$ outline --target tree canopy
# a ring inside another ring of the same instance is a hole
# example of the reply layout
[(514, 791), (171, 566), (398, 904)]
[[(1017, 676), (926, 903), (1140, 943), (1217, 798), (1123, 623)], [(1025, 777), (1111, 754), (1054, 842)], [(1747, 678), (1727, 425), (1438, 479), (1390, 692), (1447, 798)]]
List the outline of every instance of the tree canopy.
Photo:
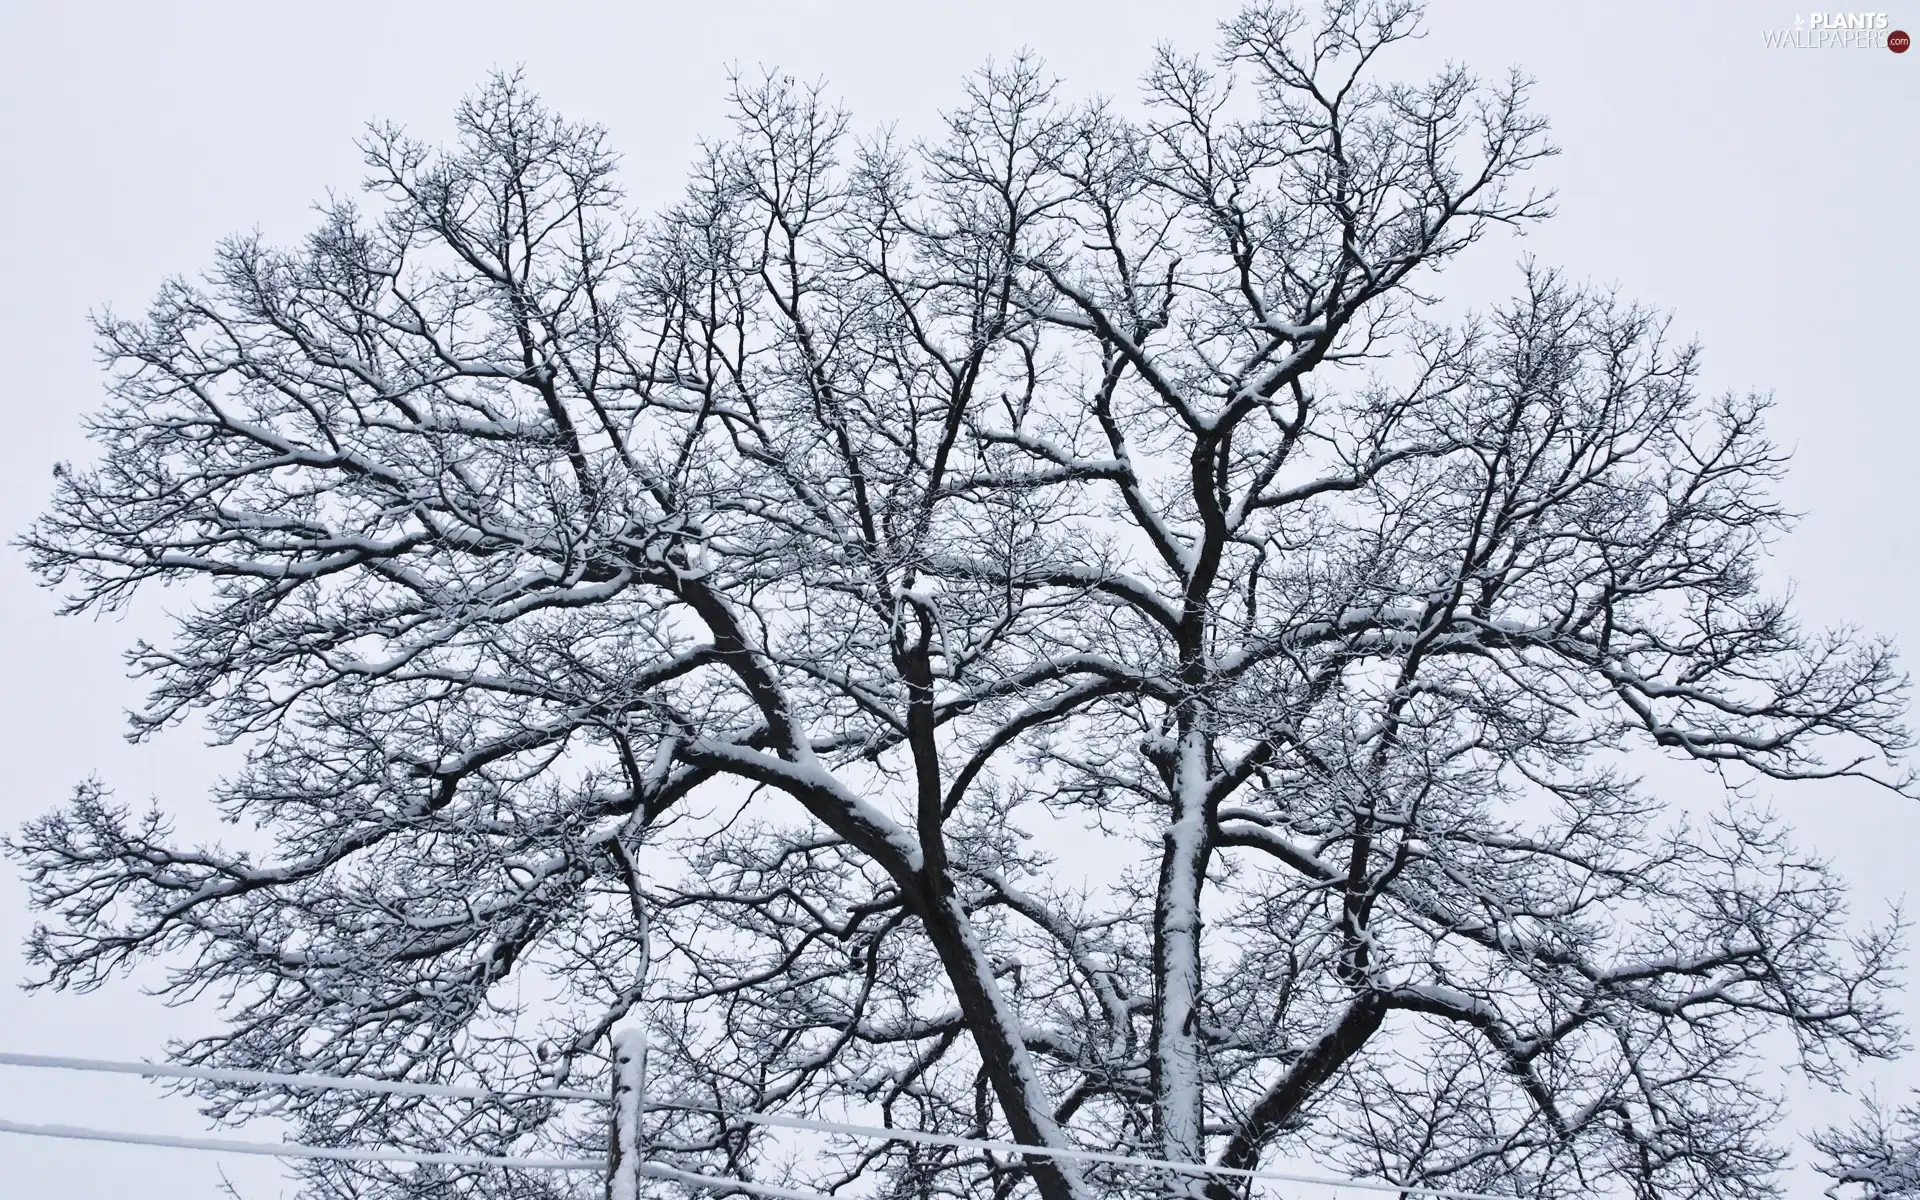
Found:
[[(94, 464), (66, 469), (25, 547), (74, 612), (115, 610), (162, 583), (186, 587), (170, 640), (131, 653), (151, 689), (139, 736), (194, 718), (248, 753), (214, 799), (258, 844), (190, 847), (92, 782), (12, 840), (47, 919), (29, 948), (48, 986), (93, 988), (140, 959), (164, 963), (163, 993), (224, 1004), (224, 1031), (176, 1050), (187, 1062), (528, 1087), (601, 1078), (613, 1024), (643, 1010), (655, 1028), (649, 1089), (719, 1107), (883, 1119), (904, 1127), (1245, 1167), (1298, 1156), (1389, 1181), (1527, 1196), (1766, 1196), (1780, 1160), (1762, 1057), (1778, 1043), (1823, 1081), (1899, 1042), (1886, 1002), (1895, 936), (1848, 926), (1842, 886), (1747, 791), (1846, 775), (1904, 788), (1903, 681), (1884, 642), (1801, 626), (1761, 579), (1784, 458), (1763, 435), (1763, 397), (1702, 394), (1697, 357), (1656, 312), (1532, 266), (1493, 311), (1442, 319), (1438, 272), (1489, 232), (1548, 215), (1524, 174), (1551, 149), (1519, 76), (1487, 82), (1456, 66), (1416, 83), (1380, 79), (1382, 58), (1418, 28), (1408, 2), (1245, 11), (1210, 59), (1160, 53), (1134, 107), (1069, 100), (1028, 57), (981, 72), (930, 140), (857, 139), (819, 91), (777, 76), (737, 81), (732, 136), (707, 148), (676, 205), (645, 221), (625, 209), (605, 134), (548, 112), (517, 76), (496, 77), (461, 106), (451, 147), (372, 128), (365, 201), (332, 200), (302, 246), (231, 239), (203, 281), (170, 280), (144, 318), (99, 321), (112, 376)], [(1239, 1183), (907, 1145), (812, 1146), (794, 1163), (774, 1132), (698, 1112), (655, 1115), (650, 1152), (689, 1169), (885, 1196), (1238, 1196)], [(304, 1138), (526, 1153), (604, 1144), (597, 1116), (533, 1097), (484, 1107), (209, 1085), (215, 1113), (289, 1115)], [(316, 1196), (547, 1196), (571, 1185), (532, 1176), (321, 1163), (308, 1176)], [(1636, 753), (1698, 764), (1710, 803), (1642, 784)]]

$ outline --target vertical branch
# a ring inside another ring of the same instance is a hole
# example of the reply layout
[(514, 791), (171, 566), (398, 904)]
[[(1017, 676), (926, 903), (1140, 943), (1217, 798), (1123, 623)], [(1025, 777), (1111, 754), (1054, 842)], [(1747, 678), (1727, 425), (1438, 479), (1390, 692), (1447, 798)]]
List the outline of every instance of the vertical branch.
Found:
[(644, 1140), (641, 1123), (645, 1108), (645, 1091), (648, 1039), (645, 1020), (631, 1011), (614, 1029), (612, 1035), (612, 1111), (607, 1200), (640, 1200), (640, 1169), (644, 1160)]
[(648, 1042), (646, 1019), (638, 1007), (642, 1000), (652, 958), (650, 923), (633, 858), (626, 845), (617, 837), (612, 840), (611, 848), (624, 882), (640, 946), (638, 967), (631, 994), (632, 1004), (612, 1030), (612, 1109), (607, 1200), (640, 1200), (639, 1169), (644, 1159), (643, 1124)]

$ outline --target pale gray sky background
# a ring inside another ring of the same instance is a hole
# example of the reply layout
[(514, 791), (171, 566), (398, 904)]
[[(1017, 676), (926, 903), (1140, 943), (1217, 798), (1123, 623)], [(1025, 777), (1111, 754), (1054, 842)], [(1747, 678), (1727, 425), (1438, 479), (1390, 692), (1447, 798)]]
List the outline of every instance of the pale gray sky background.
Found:
[[(256, 3), (0, 2), (0, 230), (10, 231), (0, 312), (0, 535), (16, 535), (47, 498), (53, 461), (87, 456), (77, 421), (100, 397), (86, 314), (102, 306), (140, 310), (165, 274), (198, 272), (219, 236), (256, 227), (280, 242), (304, 233), (314, 199), (359, 181), (353, 137), (368, 118), (392, 118), (438, 138), (457, 99), (492, 67), (525, 64), (530, 81), (562, 112), (608, 125), (634, 199), (649, 208), (676, 193), (698, 137), (720, 133), (726, 64), (825, 78), (864, 130), (892, 121), (908, 134), (926, 128), (969, 70), (1025, 46), (1040, 51), (1073, 93), (1127, 94), (1157, 40), (1200, 49), (1233, 0), (709, 1), (698, 3)], [(1775, 434), (1796, 451), (1785, 499), (1806, 516), (1770, 567), (1813, 623), (1848, 622), (1893, 635), (1919, 658), (1919, 419), (1914, 402), (1920, 275), (1920, 53), (1764, 49), (1761, 30), (1793, 26), (1785, 3), (1539, 3), (1475, 0), (1437, 4), (1417, 60), (1457, 59), (1491, 74), (1517, 64), (1538, 79), (1536, 98), (1564, 152), (1540, 176), (1560, 193), (1559, 217), (1521, 241), (1490, 241), (1454, 278), (1477, 297), (1507, 285), (1523, 252), (1674, 311), (1677, 329), (1702, 340), (1709, 386), (1776, 395)], [(10, 830), (95, 772), (127, 799), (157, 796), (196, 830), (200, 789), (222, 766), (189, 729), (137, 748), (122, 741), (122, 711), (138, 699), (118, 656), (139, 630), (158, 627), (158, 597), (127, 621), (57, 620), (10, 548), (0, 555), (0, 825)], [(289, 1192), (272, 1161), (0, 1136), (0, 1191), (10, 1196), (178, 1200), (213, 1196), (223, 1167), (250, 1200)], [(1855, 879), (1863, 912), (1919, 887), (1920, 805), (1844, 784), (1779, 790), (1774, 797), (1802, 836)], [(0, 985), (0, 1049), (121, 1057), (155, 1056), (168, 1036), (209, 1026), (210, 1010), (167, 1011), (130, 984), (91, 997), (29, 996)], [(138, 1082), (0, 1068), (0, 1118), (187, 1133), (204, 1128), (191, 1107)], [(17, 875), (0, 866), (0, 982), (22, 975), (17, 946), (30, 924)], [(1891, 1094), (1920, 1081), (1920, 1062), (1866, 1073)], [(1836, 1099), (1803, 1093), (1797, 1121), (1843, 1113)], [(1918, 5), (1889, 12), (1892, 26), (1920, 32)]]

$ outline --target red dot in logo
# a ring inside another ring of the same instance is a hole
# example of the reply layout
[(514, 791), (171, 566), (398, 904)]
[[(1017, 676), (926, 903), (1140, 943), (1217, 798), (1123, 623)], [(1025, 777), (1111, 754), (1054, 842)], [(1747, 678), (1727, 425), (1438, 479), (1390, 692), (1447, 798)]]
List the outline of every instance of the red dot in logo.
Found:
[(1894, 53), (1904, 53), (1909, 49), (1911, 42), (1910, 36), (1904, 30), (1893, 30), (1887, 36), (1887, 46)]

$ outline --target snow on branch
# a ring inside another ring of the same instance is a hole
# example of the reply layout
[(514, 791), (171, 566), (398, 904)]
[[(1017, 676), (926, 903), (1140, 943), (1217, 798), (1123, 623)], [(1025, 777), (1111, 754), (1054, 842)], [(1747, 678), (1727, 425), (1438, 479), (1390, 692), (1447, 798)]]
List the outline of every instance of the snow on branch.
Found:
[[(167, 282), (146, 315), (99, 322), (110, 378), (91, 463), (64, 467), (24, 550), (74, 613), (117, 609), (179, 584), (170, 634), (129, 655), (149, 691), (137, 737), (195, 719), (248, 756), (212, 798), (235, 843), (183, 846), (163, 809), (138, 814), (96, 780), (10, 839), (43, 920), (29, 947), (39, 987), (95, 988), (136, 969), (168, 1000), (218, 1003), (225, 1025), (175, 1052), (189, 1066), (497, 1086), (526, 1095), (466, 1116), (417, 1093), (265, 1093), (211, 1076), (193, 1085), (218, 1118), (274, 1113), (316, 1146), (352, 1140), (497, 1157), (602, 1154), (608, 1129), (539, 1095), (640, 1057), (622, 1022), (646, 1020), (648, 1088), (731, 1111), (857, 1120), (926, 1134), (1246, 1168), (1298, 1156), (1374, 1180), (1512, 1196), (1758, 1196), (1781, 1160), (1760, 1047), (1786, 1044), (1823, 1081), (1900, 1044), (1889, 1001), (1899, 930), (1854, 923), (1843, 887), (1748, 790), (1817, 820), (1789, 784), (1846, 775), (1912, 793), (1903, 676), (1884, 642), (1800, 625), (1764, 570), (1783, 465), (1754, 398), (1713, 398), (1657, 313), (1529, 266), (1504, 305), (1444, 327), (1425, 298), (1488, 231), (1547, 215), (1526, 174), (1551, 148), (1521, 80), (1391, 75), (1418, 6), (1382, 1), (1247, 10), (1209, 60), (1160, 54), (1137, 105), (1074, 102), (1027, 56), (974, 76), (935, 139), (858, 141), (821, 92), (778, 76), (734, 81), (731, 134), (701, 155), (678, 202), (644, 220), (624, 207), (608, 134), (551, 113), (516, 75), (493, 79), (461, 105), (451, 146), (370, 130), (365, 203), (332, 202), (302, 245), (229, 240), (201, 279)], [(845, 1195), (1232, 1200), (1234, 1181), (922, 1141), (861, 1148), (692, 1109), (650, 1117), (647, 1151), (664, 1171)], [(571, 1184), (315, 1160), (312, 1196), (560, 1199)], [(1639, 782), (1640, 754), (1666, 754), (1729, 786), (1723, 804), (1680, 802)], [(1834, 1134), (1835, 1178), (1883, 1187), (1892, 1135)]]

